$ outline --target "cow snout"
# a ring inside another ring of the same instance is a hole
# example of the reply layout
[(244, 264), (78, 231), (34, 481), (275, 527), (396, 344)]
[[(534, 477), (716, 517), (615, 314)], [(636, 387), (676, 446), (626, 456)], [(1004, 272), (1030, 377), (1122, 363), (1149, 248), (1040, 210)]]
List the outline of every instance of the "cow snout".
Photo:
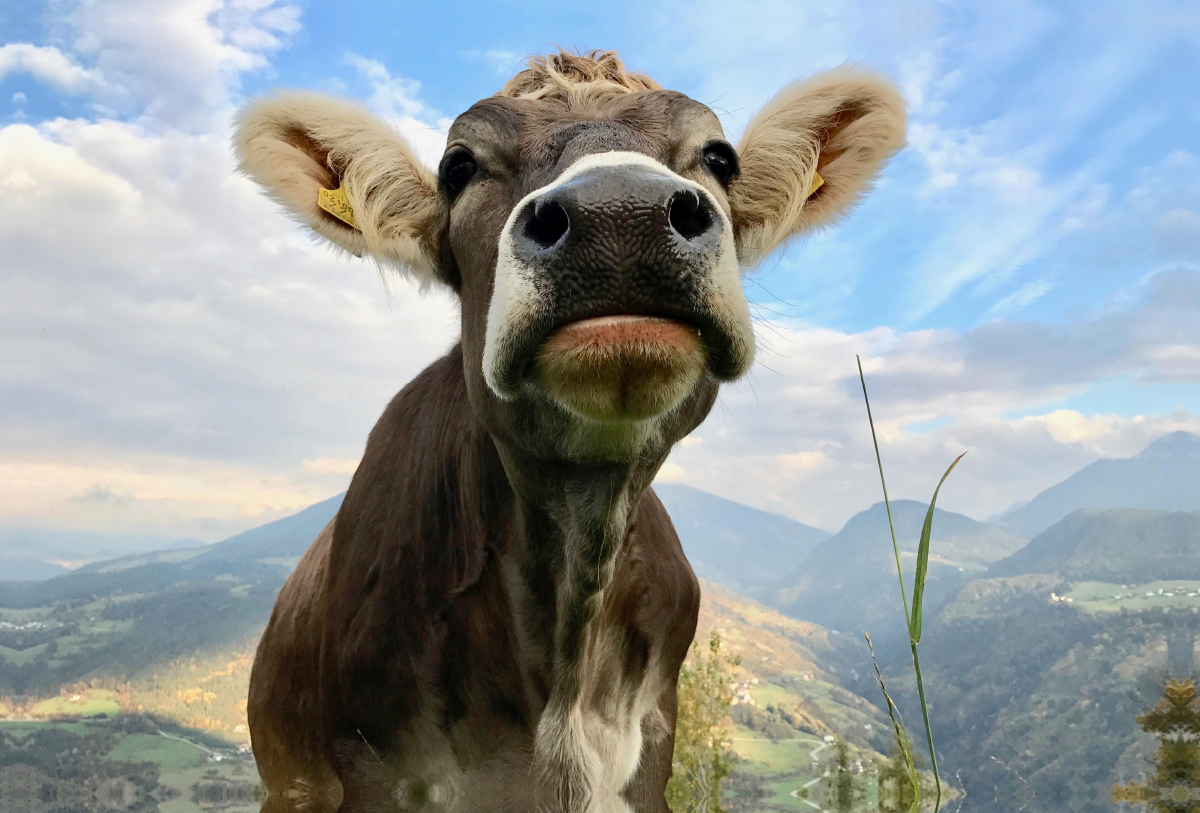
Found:
[(527, 384), (536, 385), (573, 413), (597, 420), (641, 420), (670, 410), (690, 393), (706, 372), (716, 380), (731, 380), (746, 372), (753, 359), (753, 333), (741, 284), (730, 222), (709, 191), (644, 155), (606, 152), (581, 159), (552, 183), (527, 195), (515, 206), (501, 236), (494, 292), (489, 308), (484, 358), (485, 378), (498, 396), (513, 397)]
[[(643, 286), (654, 287), (653, 272), (664, 273), (686, 284), (689, 269), (684, 266), (718, 250), (723, 223), (710, 201), (686, 181), (635, 166), (596, 169), (528, 201), (517, 222), (514, 242), (519, 260), (553, 270), (558, 278), (588, 270), (626, 276), (636, 289), (639, 276), (646, 276)], [(587, 290), (578, 291), (589, 299), (619, 291), (597, 291), (589, 297)]]

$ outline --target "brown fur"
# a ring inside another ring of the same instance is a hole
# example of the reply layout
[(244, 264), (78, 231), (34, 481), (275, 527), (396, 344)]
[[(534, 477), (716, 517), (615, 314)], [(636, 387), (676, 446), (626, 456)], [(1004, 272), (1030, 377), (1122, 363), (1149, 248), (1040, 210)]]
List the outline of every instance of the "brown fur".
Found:
[[(749, 126), (741, 147), (742, 175), (725, 187), (707, 167), (702, 152), (724, 138), (711, 110), (626, 69), (611, 51), (537, 58), (499, 94), (478, 102), (451, 127), (447, 152), (468, 151), (479, 168), (453, 200), (396, 133), (358, 106), (301, 93), (256, 101), (242, 113), (236, 143), (244, 169), (300, 220), (338, 246), (455, 290), (461, 300), (462, 342), (401, 390), (376, 425), (338, 515), (304, 556), (280, 596), (256, 656), (248, 705), (253, 744), (271, 813), (483, 813), (667, 813), (663, 792), (671, 771), (677, 674), (695, 629), (699, 590), (663, 506), (648, 487), (675, 442), (700, 424), (715, 402), (719, 383), (745, 371), (753, 344), (738, 282), (736, 259), (750, 264), (795, 234), (828, 222), (850, 206), (903, 137), (903, 105), (885, 83), (861, 71), (828, 74), (784, 90)], [(538, 284), (555, 288), (546, 322), (511, 328), (512, 360), (544, 361), (539, 383), (536, 363), (515, 363), (511, 393), (484, 378), (490, 304), (509, 301), (518, 317), (541, 306), (500, 271), (502, 238), (515, 245), (506, 224), (527, 213), (568, 169), (593, 167), (616, 190), (578, 204), (572, 240)], [(697, 195), (707, 208), (709, 242), (671, 243), (670, 205), (652, 189)], [(345, 189), (361, 229), (351, 229), (315, 206), (319, 187)], [(804, 193), (817, 166), (827, 183), (810, 202)], [(578, 344), (578, 332), (623, 351)], [(653, 176), (636, 198), (629, 186)], [(628, 375), (618, 365), (641, 359)]]
[[(453, 753), (462, 767), (457, 794), (482, 801), (468, 810), (530, 810), (543, 790), (529, 773), (533, 733), (554, 679), (552, 643), (546, 640), (542, 590), (553, 592), (554, 556), (529, 558), (533, 529), (551, 524), (551, 519), (513, 494), (490, 438), (467, 404), (461, 355), (457, 348), (403, 389), (380, 419), (336, 520), (318, 538), (283, 589), (257, 654), (248, 706), (256, 757), (274, 809), (328, 811), (341, 801), (346, 784), (358, 810), (385, 810), (368, 797), (378, 783), (393, 787), (397, 779), (379, 780), (372, 771), (393, 748), (403, 720), (426, 716), (437, 720), (421, 745), (424, 759), (387, 769), (412, 785), (446, 754)], [(693, 634), (700, 592), (664, 509), (648, 490), (632, 515), (617, 567), (592, 631), (593, 646), (605, 647), (609, 673), (588, 687), (596, 702), (652, 669), (660, 713), (650, 724), (641, 766), (627, 796), (644, 801), (633, 809), (665, 813), (661, 793), (669, 772), (674, 714), (674, 678)], [(437, 700), (433, 707), (421, 706), (421, 697)]]

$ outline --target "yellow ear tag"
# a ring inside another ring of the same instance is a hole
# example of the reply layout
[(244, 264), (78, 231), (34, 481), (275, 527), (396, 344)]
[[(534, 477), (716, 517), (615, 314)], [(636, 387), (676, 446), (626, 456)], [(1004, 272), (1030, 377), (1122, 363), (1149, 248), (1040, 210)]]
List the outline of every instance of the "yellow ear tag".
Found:
[(820, 187), (824, 185), (824, 181), (820, 174), (814, 171), (811, 183), (806, 195), (806, 199), (810, 198)]
[(354, 212), (343, 187), (340, 186), (336, 189), (319, 188), (317, 199), (318, 207), (352, 228), (358, 229)]

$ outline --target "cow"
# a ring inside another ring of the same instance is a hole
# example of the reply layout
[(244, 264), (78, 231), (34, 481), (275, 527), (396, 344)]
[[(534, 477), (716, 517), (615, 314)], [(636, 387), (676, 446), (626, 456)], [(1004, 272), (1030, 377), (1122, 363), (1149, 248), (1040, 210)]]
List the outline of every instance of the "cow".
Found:
[(234, 141), (241, 168), (301, 223), (334, 246), (458, 295), (462, 338), (394, 397), (373, 429), (340, 509), (300, 561), (279, 596), (254, 662), (247, 708), (254, 755), (265, 787), (264, 811), (663, 813), (672, 763), (678, 673), (695, 632), (700, 590), (667, 513), (649, 486), (672, 448), (707, 417), (722, 383), (737, 380), (751, 369), (756, 341), (740, 274), (790, 239), (844, 217), (905, 139), (905, 102), (889, 82), (868, 70), (845, 66), (786, 87), (750, 121), (736, 151), (710, 108), (625, 67), (614, 51), (537, 56), (497, 94), (476, 103), (454, 121), (436, 174), (424, 167), (397, 132), (359, 105), (305, 92), (255, 99), (239, 114)]

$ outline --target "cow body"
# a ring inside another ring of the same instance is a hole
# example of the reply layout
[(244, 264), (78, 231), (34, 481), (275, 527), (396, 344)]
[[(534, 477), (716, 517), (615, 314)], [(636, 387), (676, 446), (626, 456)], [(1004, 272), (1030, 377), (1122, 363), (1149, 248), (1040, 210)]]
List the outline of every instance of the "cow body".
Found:
[[(383, 810), (529, 811), (538, 809), (548, 784), (533, 767), (536, 734), (555, 682), (556, 572), (565, 532), (544, 505), (523, 500), (511, 487), (494, 444), (467, 404), (460, 348), (455, 348), (396, 395), (370, 436), (364, 459), (336, 518), (307, 552), (284, 588), (258, 651), (248, 709), (262, 777), (282, 810), (330, 809)], [(589, 632), (579, 716), (598, 747), (609, 750), (598, 785), (612, 796), (602, 808), (663, 812), (673, 739), (675, 678), (694, 632), (700, 592), (664, 508), (648, 488), (637, 496), (616, 551), (612, 576)]]
[(649, 486), (674, 445), (706, 419), (722, 383), (742, 377), (753, 364), (755, 340), (739, 272), (792, 236), (840, 217), (903, 139), (903, 103), (889, 85), (863, 72), (834, 72), (786, 89), (755, 118), (735, 152), (711, 109), (625, 69), (611, 52), (536, 58), (496, 96), (478, 102), (455, 121), (436, 177), (415, 160), (402, 139), (364, 109), (305, 94), (255, 102), (242, 114), (237, 141), (243, 168), (311, 229), (337, 246), (455, 291), (461, 304), (462, 341), (399, 393), (376, 426), (337, 517), (315, 542), (282, 592), (254, 663), (248, 707), (253, 748), (267, 792), (263, 809), (291, 813), (508, 812), (567, 813), (663, 813), (671, 768), (677, 674), (695, 630), (699, 591), (668, 517)]

